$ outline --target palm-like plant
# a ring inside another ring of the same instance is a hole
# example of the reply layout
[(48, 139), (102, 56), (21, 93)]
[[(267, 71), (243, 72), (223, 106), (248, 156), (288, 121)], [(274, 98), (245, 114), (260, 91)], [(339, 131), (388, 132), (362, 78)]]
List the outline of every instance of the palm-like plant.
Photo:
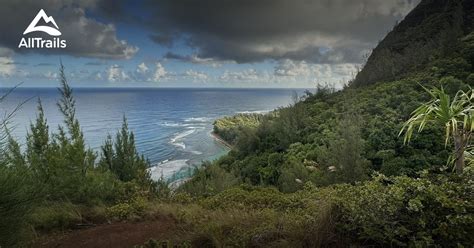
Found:
[(471, 135), (474, 129), (474, 92), (471, 87), (466, 91), (460, 90), (452, 100), (448, 94), (444, 92), (443, 88), (440, 89), (436, 88), (429, 90), (423, 87), (433, 98), (428, 102), (423, 104), (414, 111), (411, 117), (403, 126), (399, 135), (405, 132), (404, 143), (409, 142), (416, 127), (418, 127), (418, 132), (422, 131), (426, 125), (431, 123), (441, 125), (445, 127), (445, 145), (446, 147), (451, 139), (454, 143), (453, 160), (455, 164), (455, 169), (457, 173), (462, 173), (465, 162), (465, 155), (466, 151), (470, 146)]

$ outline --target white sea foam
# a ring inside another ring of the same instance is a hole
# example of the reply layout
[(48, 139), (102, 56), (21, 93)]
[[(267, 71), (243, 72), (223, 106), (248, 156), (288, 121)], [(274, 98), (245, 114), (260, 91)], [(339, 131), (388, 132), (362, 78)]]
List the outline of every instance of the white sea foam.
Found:
[(181, 170), (181, 169), (190, 166), (187, 164), (188, 160), (186, 159), (180, 159), (176, 160), (170, 160), (168, 161), (166, 160), (161, 163), (156, 165), (149, 168), (149, 170), (151, 174), (151, 178), (156, 181), (163, 177), (164, 179), (168, 179)]
[(171, 127), (187, 127), (193, 125), (193, 124), (188, 123), (184, 123), (168, 122), (162, 122), (158, 123), (160, 126)]
[(190, 135), (196, 131), (196, 129), (191, 129), (189, 130), (188, 130), (181, 132), (177, 134), (172, 138), (171, 139), (171, 143), (175, 143), (179, 140), (189, 135)]
[(238, 114), (263, 114), (271, 112), (271, 110), (257, 110), (255, 111), (241, 111), (235, 112)]
[(185, 128), (189, 129), (193, 129), (202, 130), (206, 128), (203, 126), (189, 126)]
[(159, 125), (167, 127), (179, 127), (183, 125), (179, 123), (169, 122), (162, 122), (160, 123), (159, 124)]
[(184, 150), (185, 148), (186, 150), (186, 145), (182, 142), (175, 142), (171, 143), (175, 146), (176, 146)]
[(206, 117), (190, 117), (192, 118), (187, 118), (183, 120), (186, 122), (206, 122), (210, 120), (210, 118)]

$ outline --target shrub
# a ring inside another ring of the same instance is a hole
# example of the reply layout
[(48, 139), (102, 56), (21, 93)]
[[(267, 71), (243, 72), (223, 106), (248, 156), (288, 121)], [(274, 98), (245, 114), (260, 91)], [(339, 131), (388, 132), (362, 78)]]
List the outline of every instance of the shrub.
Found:
[(274, 188), (254, 187), (242, 185), (244, 186), (229, 189), (209, 198), (204, 199), (202, 202), (203, 206), (213, 209), (229, 209), (233, 208), (252, 209), (262, 209), (266, 208), (270, 209), (285, 209), (294, 207), (299, 203), (299, 199), (294, 199)]
[(110, 218), (113, 218), (117, 219), (122, 220), (128, 219), (135, 216), (142, 216), (145, 212), (147, 200), (141, 197), (136, 197), (131, 200), (123, 202), (121, 202), (106, 209), (107, 216)]
[(373, 244), (379, 246), (408, 246), (425, 247), (429, 246), (452, 247), (471, 246), (474, 241), (474, 219), (473, 182), (468, 175), (458, 178), (450, 179), (444, 176), (438, 176), (432, 179), (424, 178), (413, 179), (405, 176), (390, 178), (379, 175), (374, 180), (355, 186), (344, 185), (335, 187), (336, 195), (333, 199), (341, 214), (337, 229), (342, 233), (349, 234), (356, 243)]
[(30, 224), (37, 230), (44, 232), (55, 230), (63, 230), (71, 228), (75, 224), (81, 223), (82, 219), (81, 215), (78, 208), (74, 205), (70, 203), (60, 202), (46, 202), (34, 210), (31, 217)]
[(237, 138), (240, 134), (242, 128), (256, 128), (260, 124), (264, 117), (264, 115), (260, 114), (238, 114), (234, 116), (226, 117), (222, 118), (215, 121), (214, 124), (213, 132), (218, 135), (224, 140), (230, 144), (235, 144)]
[(180, 192), (184, 192), (188, 193), (193, 196), (206, 196), (213, 195), (233, 186), (237, 184), (238, 181), (236, 177), (222, 168), (214, 164), (204, 163), (202, 168), (196, 171), (196, 172), (192, 179), (183, 184), (178, 190)]
[(30, 184), (29, 178), (28, 174), (22, 173), (13, 169), (0, 164), (0, 246), (10, 246), (16, 244), (28, 235), (25, 229), (26, 227), (30, 212), (41, 197), (41, 192), (35, 188), (35, 186)]

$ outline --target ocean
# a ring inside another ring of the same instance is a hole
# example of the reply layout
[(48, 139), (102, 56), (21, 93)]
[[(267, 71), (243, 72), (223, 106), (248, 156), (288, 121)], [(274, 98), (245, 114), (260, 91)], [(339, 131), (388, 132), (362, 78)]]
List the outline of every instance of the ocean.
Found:
[[(165, 178), (171, 182), (189, 177), (193, 170), (203, 162), (207, 160), (211, 161), (228, 152), (227, 148), (211, 136), (213, 121), (219, 118), (240, 113), (264, 113), (291, 104), (293, 92), (301, 94), (304, 90), (282, 89), (214, 89), (156, 88), (74, 88), (74, 95), (76, 102), (76, 115), (79, 120), (85, 136), (87, 144), (96, 151), (100, 153), (100, 147), (108, 134), (114, 135), (121, 126), (123, 115), (127, 118), (130, 130), (134, 131), (137, 149), (153, 163), (151, 170), (153, 179)], [(46, 117), (51, 131), (56, 131), (59, 124), (62, 124), (62, 118), (55, 104), (60, 97), (58, 90), (54, 88), (18, 88), (5, 99), (0, 105), (0, 115), (12, 110), (22, 101), (32, 98), (22, 106), (12, 119), (13, 135), (24, 146), (25, 138), (30, 122), (34, 121), (36, 116), (37, 97), (41, 98)], [(0, 92), (6, 92), (2, 88)]]

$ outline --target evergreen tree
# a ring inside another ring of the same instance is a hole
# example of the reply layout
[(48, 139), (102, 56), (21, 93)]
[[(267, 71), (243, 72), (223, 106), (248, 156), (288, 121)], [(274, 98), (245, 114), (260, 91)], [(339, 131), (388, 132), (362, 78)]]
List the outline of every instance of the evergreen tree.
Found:
[(116, 136), (115, 141), (109, 136), (102, 147), (102, 155), (99, 164), (102, 168), (106, 168), (112, 172), (122, 181), (126, 182), (135, 180), (142, 185), (150, 185), (152, 182), (150, 173), (148, 169), (150, 165), (149, 161), (145, 159), (143, 155), (139, 155), (135, 145), (134, 134), (129, 130), (126, 118), (124, 116), (122, 127)]
[(50, 151), (49, 132), (49, 126), (47, 125), (47, 121), (44, 115), (44, 112), (41, 101), (42, 100), (38, 99), (38, 103), (37, 112), (38, 110), (37, 118), (34, 124), (32, 122), (30, 125), (30, 130), (27, 136), (27, 141), (26, 158), (34, 173), (40, 180), (45, 181), (49, 176), (52, 173), (50, 161), (48, 159), (51, 153)]
[(338, 181), (352, 183), (363, 180), (368, 179), (368, 170), (370, 163), (368, 160), (363, 157), (364, 147), (364, 141), (361, 137), (361, 121), (356, 117), (349, 116), (340, 121), (337, 134), (339, 138), (331, 143), (329, 149), (335, 165), (335, 172), (338, 178)]
[(114, 160), (115, 154), (113, 146), (113, 141), (111, 135), (109, 134), (106, 139), (103, 146), (101, 148), (102, 154), (101, 158), (99, 162), (99, 168), (103, 169), (104, 170), (108, 170), (112, 171), (113, 169)]
[(20, 146), (16, 140), (9, 134), (8, 135), (8, 144), (7, 142), (6, 150), (4, 156), (7, 165), (8, 165), (18, 170), (25, 171), (26, 169), (26, 165), (25, 158), (22, 153), (21, 150)]
[(88, 170), (94, 167), (95, 155), (91, 149), (86, 148), (84, 137), (78, 120), (75, 114), (75, 101), (72, 90), (68, 84), (65, 74), (63, 65), (61, 63), (60, 70), (60, 78), (61, 86), (59, 89), (62, 97), (57, 104), (58, 108), (64, 117), (65, 128), (59, 125), (59, 135), (55, 136), (56, 140), (55, 143), (63, 159), (63, 167), (73, 173), (77, 173), (83, 178), (85, 177)]

